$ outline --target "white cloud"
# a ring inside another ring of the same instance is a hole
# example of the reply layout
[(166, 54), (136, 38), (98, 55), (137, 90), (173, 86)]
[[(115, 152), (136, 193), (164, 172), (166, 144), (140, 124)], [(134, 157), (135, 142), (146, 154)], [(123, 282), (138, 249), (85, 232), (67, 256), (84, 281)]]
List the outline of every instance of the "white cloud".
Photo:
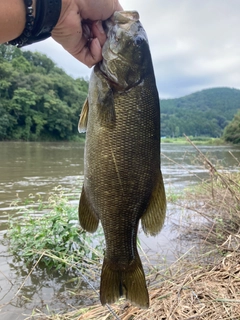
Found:
[[(173, 97), (182, 96), (201, 89), (219, 86), (226, 86), (240, 88), (240, 4), (240, 0), (175, 0), (120, 0), (124, 10), (137, 10), (140, 14), (141, 21), (148, 35), (160, 97)], [(29, 49), (44, 52), (69, 74), (75, 77), (85, 77), (90, 75), (90, 70), (77, 61), (62, 49), (60, 45), (50, 39), (44, 42), (32, 45)]]

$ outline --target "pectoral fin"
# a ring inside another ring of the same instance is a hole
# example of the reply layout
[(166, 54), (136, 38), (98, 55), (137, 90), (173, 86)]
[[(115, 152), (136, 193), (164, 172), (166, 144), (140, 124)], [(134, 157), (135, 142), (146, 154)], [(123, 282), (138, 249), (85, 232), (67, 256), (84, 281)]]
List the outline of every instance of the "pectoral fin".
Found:
[(166, 211), (166, 198), (163, 180), (161, 171), (159, 171), (159, 177), (158, 177), (156, 185), (152, 193), (150, 201), (148, 207), (144, 213), (141, 219), (142, 227), (145, 234), (156, 235), (159, 233), (163, 225), (165, 219)]
[(86, 131), (88, 119), (88, 114), (89, 108), (88, 99), (86, 99), (82, 108), (78, 125), (78, 129), (79, 133), (85, 133)]
[(82, 228), (87, 231), (92, 233), (96, 231), (98, 227), (99, 221), (99, 219), (95, 214), (91, 208), (88, 202), (88, 200), (85, 193), (84, 187), (83, 185), (79, 205), (78, 211), (79, 213), (79, 221)]

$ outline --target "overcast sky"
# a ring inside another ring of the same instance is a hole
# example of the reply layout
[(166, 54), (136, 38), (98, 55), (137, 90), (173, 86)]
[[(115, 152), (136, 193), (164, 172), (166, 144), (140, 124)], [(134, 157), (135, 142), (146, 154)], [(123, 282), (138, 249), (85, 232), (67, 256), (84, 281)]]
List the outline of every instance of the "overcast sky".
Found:
[[(160, 98), (171, 98), (183, 96), (206, 88), (217, 87), (232, 87), (240, 89), (240, 0), (120, 0), (125, 10), (137, 10), (140, 15), (140, 19), (148, 35)], [(26, 47), (26, 49), (45, 53), (60, 67), (73, 77), (89, 77), (91, 70), (76, 60), (51, 38), (43, 42)]]

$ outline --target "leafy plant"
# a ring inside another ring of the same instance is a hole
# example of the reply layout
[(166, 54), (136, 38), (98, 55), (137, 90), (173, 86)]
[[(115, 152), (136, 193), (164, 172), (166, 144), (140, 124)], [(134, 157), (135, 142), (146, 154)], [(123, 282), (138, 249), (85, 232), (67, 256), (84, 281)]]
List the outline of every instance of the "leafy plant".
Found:
[[(61, 193), (52, 195), (48, 200), (48, 204), (44, 206), (38, 201), (37, 206), (43, 208), (45, 213), (41, 215), (34, 213), (29, 210), (23, 214), (22, 218), (18, 217), (9, 219), (9, 229), (6, 236), (9, 242), (9, 247), (13, 254), (16, 254), (28, 264), (34, 264), (43, 255), (41, 261), (45, 266), (59, 270), (65, 269), (69, 269), (69, 266), (78, 265), (78, 268), (87, 262), (99, 259), (99, 254), (96, 254), (96, 248), (98, 251), (102, 246), (103, 238), (102, 234), (98, 233), (99, 241), (95, 246), (92, 242), (93, 237), (88, 235), (78, 224), (77, 217), (77, 207), (70, 204), (68, 198)], [(32, 203), (32, 207), (36, 207), (36, 203)]]

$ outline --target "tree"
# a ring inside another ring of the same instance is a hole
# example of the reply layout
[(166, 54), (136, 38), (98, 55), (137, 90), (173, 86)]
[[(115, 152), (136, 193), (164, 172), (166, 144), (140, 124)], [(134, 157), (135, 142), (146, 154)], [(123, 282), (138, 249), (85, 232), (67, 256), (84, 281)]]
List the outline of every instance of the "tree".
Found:
[(17, 48), (0, 45), (0, 140), (11, 139), (35, 140), (48, 139), (52, 139), (56, 140), (63, 139), (68, 140), (77, 134), (77, 126), (82, 106), (87, 95), (88, 88), (88, 84), (82, 77), (76, 80), (69, 76), (61, 69), (56, 66), (54, 62), (45, 55), (28, 51), (22, 51)]
[(22, 51), (18, 48), (13, 46), (9, 46), (4, 44), (0, 44), (0, 61), (6, 61), (10, 62), (11, 61), (15, 58), (22, 56)]
[(13, 59), (12, 62), (12, 66), (17, 70), (24, 73), (30, 73), (32, 69), (31, 65), (23, 56), (19, 56), (19, 57)]
[(227, 125), (224, 131), (223, 137), (225, 141), (234, 143), (235, 144), (240, 144), (240, 111), (238, 111), (238, 112), (234, 117), (232, 121)]
[(35, 71), (36, 71), (39, 73), (47, 74), (55, 67), (55, 63), (49, 58), (44, 54), (37, 52), (34, 53), (30, 51), (23, 51), (23, 57), (35, 67)]
[(9, 112), (17, 121), (17, 126), (13, 129), (12, 134), (15, 139), (18, 139), (29, 140), (29, 139), (31, 135), (31, 128), (34, 122), (34, 118), (33, 117), (35, 112), (34, 111), (31, 107), (35, 105), (36, 103), (36, 95), (32, 92), (24, 88), (19, 88), (14, 91), (14, 95), (8, 107)]

